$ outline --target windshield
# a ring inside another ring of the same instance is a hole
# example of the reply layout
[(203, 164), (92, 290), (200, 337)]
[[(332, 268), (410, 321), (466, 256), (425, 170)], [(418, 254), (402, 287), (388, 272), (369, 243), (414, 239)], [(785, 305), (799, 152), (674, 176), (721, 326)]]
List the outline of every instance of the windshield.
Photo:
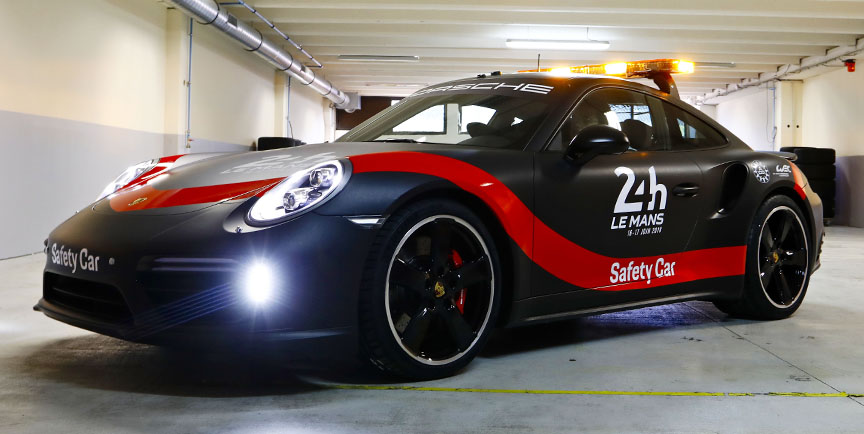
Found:
[(450, 144), (501, 148), (522, 149), (532, 137), (538, 126), (546, 117), (550, 109), (550, 102), (528, 96), (518, 96), (484, 93), (450, 93), (410, 97), (385, 110), (353, 129), (336, 141), (345, 142), (392, 141), (396, 142)]

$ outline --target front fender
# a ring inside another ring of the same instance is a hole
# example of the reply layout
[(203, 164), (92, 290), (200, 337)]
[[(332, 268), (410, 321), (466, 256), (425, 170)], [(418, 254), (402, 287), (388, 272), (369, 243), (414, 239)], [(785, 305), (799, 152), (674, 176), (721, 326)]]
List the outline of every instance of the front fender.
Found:
[(447, 189), (459, 189), (454, 184), (441, 178), (429, 175), (413, 173), (393, 172), (372, 172), (366, 173), (353, 174), (349, 182), (341, 192), (325, 204), (314, 211), (322, 215), (355, 216), (366, 215), (388, 215), (411, 199), (428, 191)]

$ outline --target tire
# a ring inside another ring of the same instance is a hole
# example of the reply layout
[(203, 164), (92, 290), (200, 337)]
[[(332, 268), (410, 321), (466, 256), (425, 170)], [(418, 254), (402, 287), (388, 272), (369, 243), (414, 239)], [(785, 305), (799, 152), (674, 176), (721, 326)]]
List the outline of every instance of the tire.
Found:
[(822, 218), (834, 218), (837, 212), (837, 209), (835, 205), (833, 200), (829, 201), (823, 200), (822, 203)]
[(484, 346), (494, 325), (501, 302), (500, 261), (493, 238), (478, 217), (466, 207), (456, 202), (444, 200), (429, 200), (410, 205), (392, 214), (379, 231), (368, 258), (361, 287), (359, 310), (361, 344), (370, 361), (385, 372), (399, 377), (422, 380), (451, 376), (466, 366)]
[(836, 167), (832, 164), (797, 164), (809, 181), (818, 180), (834, 180), (836, 176)]
[(794, 152), (798, 157), (795, 163), (808, 164), (834, 164), (836, 159), (836, 153), (834, 149), (828, 148), (800, 147), (782, 147), (780, 150), (784, 152)]
[(833, 180), (828, 181), (812, 180), (808, 179), (811, 189), (817, 193), (823, 200), (829, 200), (833, 202), (835, 198), (836, 192), (836, 182)]
[[(741, 298), (736, 301), (714, 302), (720, 310), (733, 316), (763, 320), (775, 320), (789, 317), (801, 306), (809, 284), (810, 270), (810, 258), (809, 233), (805, 219), (799, 207), (787, 196), (773, 196), (764, 202), (757, 211), (748, 233), (745, 282)], [(784, 233), (785, 223), (790, 224)]]

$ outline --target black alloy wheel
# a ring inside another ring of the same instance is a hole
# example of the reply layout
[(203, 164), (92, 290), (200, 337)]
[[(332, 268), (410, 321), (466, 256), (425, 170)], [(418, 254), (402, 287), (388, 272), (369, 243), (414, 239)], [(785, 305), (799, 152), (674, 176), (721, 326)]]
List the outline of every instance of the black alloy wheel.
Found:
[(364, 281), (364, 291), (361, 295), (361, 337), (371, 360), (383, 370), (404, 377), (419, 379), (437, 378), (454, 374), (476, 356), (491, 331), (500, 301), (497, 276), (498, 258), (490, 235), (476, 216), (460, 204), (444, 201), (431, 201), (414, 205), (392, 216), (381, 230), (382, 249), (372, 254), (378, 259), (368, 272), (372, 278)]
[(487, 324), (493, 301), (491, 265), (488, 250), (472, 227), (458, 217), (441, 215), (427, 218), (418, 223), (406, 234), (391, 262), (385, 300), (391, 330), (402, 348), (419, 362), (433, 365), (449, 363), (470, 349)]
[(748, 233), (744, 287), (739, 299), (731, 300), (718, 300), (713, 303), (722, 311), (731, 315), (746, 318), (768, 320), (784, 319), (790, 316), (801, 306), (809, 284), (811, 255), (809, 246), (810, 234), (809, 227), (799, 207), (790, 197), (778, 195), (766, 200), (757, 211)]
[(803, 225), (798, 217), (792, 209), (785, 206), (774, 208), (766, 219), (761, 231), (758, 257), (759, 261), (759, 272), (762, 289), (770, 302), (779, 308), (785, 308), (794, 304), (802, 293), (808, 270), (808, 253), (806, 235)]

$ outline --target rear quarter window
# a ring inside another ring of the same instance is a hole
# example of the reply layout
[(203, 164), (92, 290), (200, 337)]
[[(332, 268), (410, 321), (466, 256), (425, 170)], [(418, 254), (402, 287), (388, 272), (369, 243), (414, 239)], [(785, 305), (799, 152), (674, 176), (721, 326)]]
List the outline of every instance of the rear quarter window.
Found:
[(663, 105), (669, 127), (671, 150), (694, 150), (720, 147), (725, 145), (729, 142), (724, 135), (719, 132), (707, 123), (699, 119), (685, 110), (664, 101)]

